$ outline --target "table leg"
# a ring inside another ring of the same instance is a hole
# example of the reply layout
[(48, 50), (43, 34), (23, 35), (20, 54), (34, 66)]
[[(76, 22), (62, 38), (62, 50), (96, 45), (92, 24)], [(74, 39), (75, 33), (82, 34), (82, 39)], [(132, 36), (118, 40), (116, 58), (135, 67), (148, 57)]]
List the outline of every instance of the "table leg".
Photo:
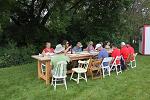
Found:
[(50, 84), (50, 76), (51, 68), (50, 61), (46, 61), (46, 85)]
[(41, 63), (38, 59), (38, 77), (40, 80), (41, 70)]

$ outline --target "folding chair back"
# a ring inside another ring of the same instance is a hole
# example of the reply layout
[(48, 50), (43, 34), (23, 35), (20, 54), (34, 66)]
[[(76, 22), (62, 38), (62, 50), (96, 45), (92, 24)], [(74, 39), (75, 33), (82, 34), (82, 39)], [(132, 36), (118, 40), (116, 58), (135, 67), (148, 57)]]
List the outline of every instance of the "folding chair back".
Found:
[(103, 68), (105, 66), (104, 63), (108, 63), (108, 67), (110, 65), (113, 58), (114, 57), (108, 57), (104, 58), (101, 65), (102, 65)]
[(122, 56), (117, 56), (114, 60), (112, 64), (113, 65), (120, 65), (122, 63), (120, 61)]
[[(111, 57), (107, 57), (105, 58), (104, 58), (101, 64), (103, 73), (103, 78), (107, 75), (111, 76), (110, 75), (110, 72), (111, 68), (110, 70), (110, 65), (112, 61), (113, 58)], [(107, 74), (104, 73), (108, 72), (107, 73)]]
[(120, 59), (121, 61), (122, 56), (117, 56), (114, 61), (111, 67), (111, 70), (114, 70), (112, 69), (116, 70), (116, 74), (119, 75), (117, 74), (122, 73), (121, 64)]
[(66, 77), (67, 69), (66, 70), (67, 64), (67, 62), (65, 61), (61, 61), (56, 64), (58, 65), (54, 67), (53, 72), (53, 76), (56, 78), (62, 78)]
[[(52, 80), (51, 85), (55, 86), (54, 87), (54, 90), (56, 90), (56, 85), (65, 85), (66, 91), (67, 89), (66, 79), (67, 75), (66, 77), (67, 70), (66, 68), (67, 66), (67, 62), (65, 61), (59, 61), (61, 62), (57, 62), (57, 64), (54, 68), (52, 74)], [(56, 82), (61, 81), (64, 83), (59, 83), (59, 84)]]
[(90, 62), (88, 70), (89, 73), (92, 77), (92, 79), (102, 78), (101, 66), (102, 60), (103, 59), (91, 59)]
[[(72, 73), (70, 79), (71, 80), (73, 80), (77, 82), (77, 84), (79, 84), (79, 80), (82, 79), (84, 79), (87, 83), (87, 78), (86, 73), (89, 66), (90, 59), (88, 60), (83, 61), (79, 60), (78, 62), (79, 66), (78, 64), (78, 68), (72, 68)], [(78, 74), (77, 78), (73, 78), (75, 72), (76, 73)], [(83, 74), (84, 74), (84, 76), (80, 75)]]
[(79, 64), (78, 67), (81, 67), (87, 70), (89, 66), (90, 58), (89, 60), (85, 61), (87, 60), (83, 61), (79, 60), (78, 63)]

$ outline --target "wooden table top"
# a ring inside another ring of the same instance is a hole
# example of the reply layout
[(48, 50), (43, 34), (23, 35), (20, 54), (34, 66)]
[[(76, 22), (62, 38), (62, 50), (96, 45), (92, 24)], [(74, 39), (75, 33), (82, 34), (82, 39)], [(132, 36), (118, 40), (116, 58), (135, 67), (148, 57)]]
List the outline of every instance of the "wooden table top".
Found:
[[(79, 52), (81, 53), (71, 54), (65, 54), (70, 57), (71, 60), (77, 60), (86, 59), (97, 55), (99, 53), (97, 52), (92, 53), (84, 52)], [(43, 61), (52, 60), (50, 59), (56, 55), (50, 56), (42, 56), (36, 55), (32, 55), (31, 57), (38, 60)]]
[(43, 61), (50, 60), (52, 58), (49, 56), (42, 56), (36, 55), (32, 55), (31, 57), (38, 60)]

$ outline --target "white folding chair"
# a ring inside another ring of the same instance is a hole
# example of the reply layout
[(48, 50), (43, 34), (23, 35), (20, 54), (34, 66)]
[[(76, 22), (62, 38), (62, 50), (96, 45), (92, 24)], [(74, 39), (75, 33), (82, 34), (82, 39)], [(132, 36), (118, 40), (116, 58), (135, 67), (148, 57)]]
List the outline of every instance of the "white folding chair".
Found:
[[(77, 84), (79, 84), (79, 80), (82, 79), (84, 79), (87, 83), (87, 78), (86, 74), (89, 63), (89, 60), (85, 61), (83, 61), (79, 60), (78, 63), (78, 68), (72, 68), (72, 73), (70, 79), (71, 81), (71, 79), (77, 82)], [(74, 73), (77, 73), (78, 75), (76, 79), (74, 78), (73, 77)], [(84, 74), (84, 77), (80, 75), (83, 74)]]
[(103, 78), (105, 78), (105, 76), (109, 75), (110, 77), (110, 69), (111, 71), (110, 66), (111, 62), (113, 58), (111, 57), (107, 57), (105, 58), (104, 58), (101, 64), (103, 74)]
[(135, 68), (136, 66), (136, 59), (137, 53), (134, 53), (133, 56), (133, 58), (131, 58), (130, 63), (131, 68)]
[(116, 74), (119, 75), (117, 74), (122, 73), (121, 64), (120, 59), (121, 61), (121, 56), (117, 56), (114, 61), (112, 65), (111, 66), (111, 70), (114, 70), (112, 69), (116, 70)]
[[(67, 62), (65, 61), (61, 61), (56, 64), (58, 65), (53, 67), (55, 68), (52, 70), (52, 80), (51, 85), (55, 86), (54, 87), (54, 90), (56, 90), (56, 85), (65, 85), (66, 91), (67, 89), (66, 79), (67, 75), (66, 76), (67, 71), (66, 66), (67, 68)], [(63, 82), (58, 84), (57, 83), (57, 82)]]

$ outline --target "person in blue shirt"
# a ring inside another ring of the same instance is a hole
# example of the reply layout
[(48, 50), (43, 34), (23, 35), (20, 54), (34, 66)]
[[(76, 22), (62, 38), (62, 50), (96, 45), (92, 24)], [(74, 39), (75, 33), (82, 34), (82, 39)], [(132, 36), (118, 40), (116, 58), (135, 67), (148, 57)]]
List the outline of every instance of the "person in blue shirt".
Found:
[(77, 42), (77, 45), (72, 49), (74, 53), (75, 52), (82, 52), (82, 46), (81, 42)]
[(95, 49), (99, 51), (98, 58), (98, 59), (102, 59), (109, 56), (109, 55), (105, 48), (103, 48), (101, 44), (97, 44)]
[[(98, 58), (98, 59), (102, 59), (106, 57), (109, 57), (109, 55), (106, 49), (102, 47), (102, 45), (101, 44), (97, 44), (95, 49), (99, 51)], [(104, 63), (104, 66), (107, 66), (108, 64), (109, 63)]]

